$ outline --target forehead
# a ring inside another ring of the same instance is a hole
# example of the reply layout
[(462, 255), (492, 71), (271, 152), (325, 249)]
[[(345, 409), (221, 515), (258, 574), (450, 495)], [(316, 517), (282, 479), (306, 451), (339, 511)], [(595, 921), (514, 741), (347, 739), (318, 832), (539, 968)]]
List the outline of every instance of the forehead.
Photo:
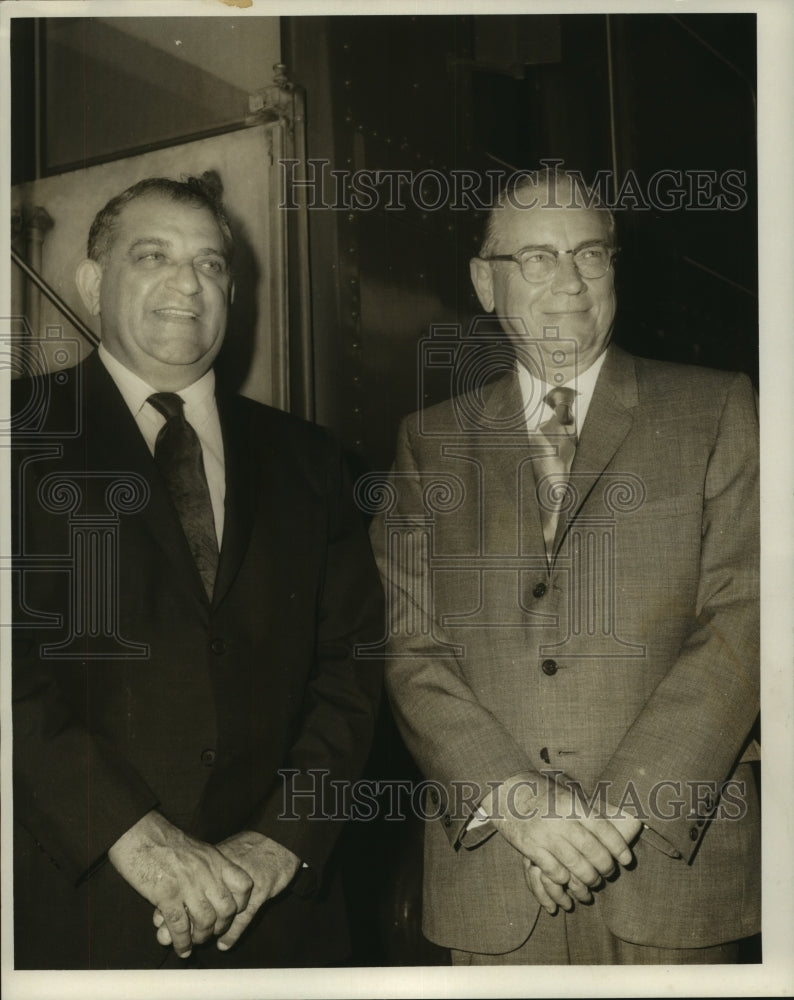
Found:
[(145, 195), (125, 205), (115, 222), (115, 243), (123, 249), (134, 241), (151, 238), (172, 243), (178, 242), (189, 243), (203, 249), (214, 248), (223, 253), (224, 243), (221, 230), (211, 211), (203, 205), (174, 201), (160, 195)]
[(594, 209), (545, 206), (541, 204), (526, 209), (507, 204), (496, 213), (494, 234), (500, 246), (508, 252), (513, 252), (525, 246), (549, 246), (560, 250), (571, 249), (584, 242), (592, 240), (609, 240), (608, 216), (605, 212)]

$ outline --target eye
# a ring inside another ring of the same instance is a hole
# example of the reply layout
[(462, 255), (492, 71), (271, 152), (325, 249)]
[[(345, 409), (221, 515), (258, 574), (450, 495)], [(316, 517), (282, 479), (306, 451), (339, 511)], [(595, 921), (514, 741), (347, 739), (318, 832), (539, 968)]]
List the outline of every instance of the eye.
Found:
[(223, 258), (215, 257), (199, 258), (195, 263), (195, 267), (207, 273), (214, 275), (221, 276), (226, 274), (227, 270), (226, 262)]
[(165, 254), (160, 251), (152, 250), (138, 254), (136, 259), (138, 262), (155, 264), (163, 262), (166, 259)]
[(601, 260), (606, 254), (606, 249), (599, 246), (594, 246), (581, 249), (576, 256), (584, 260)]

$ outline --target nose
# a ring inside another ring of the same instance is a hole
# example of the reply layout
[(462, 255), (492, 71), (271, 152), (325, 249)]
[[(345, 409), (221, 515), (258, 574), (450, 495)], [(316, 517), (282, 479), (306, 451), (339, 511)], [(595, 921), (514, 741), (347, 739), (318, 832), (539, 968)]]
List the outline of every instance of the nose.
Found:
[(557, 257), (558, 265), (553, 278), (551, 288), (552, 292), (557, 293), (577, 294), (582, 291), (585, 285), (574, 262), (572, 254), (561, 254)]
[(186, 261), (180, 264), (175, 264), (171, 270), (169, 277), (168, 283), (183, 294), (189, 296), (196, 294), (202, 290), (201, 283), (192, 262)]

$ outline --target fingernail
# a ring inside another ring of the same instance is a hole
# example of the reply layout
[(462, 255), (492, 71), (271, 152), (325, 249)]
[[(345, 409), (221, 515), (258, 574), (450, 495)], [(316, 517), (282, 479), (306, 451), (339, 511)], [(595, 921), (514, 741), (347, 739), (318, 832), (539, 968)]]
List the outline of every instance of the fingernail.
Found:
[(217, 943), (217, 948), (222, 951), (230, 950), (229, 949), (229, 945), (219, 940)]
[(189, 951), (179, 953), (179, 957), (182, 959), (187, 959), (192, 953), (192, 949), (188, 950)]

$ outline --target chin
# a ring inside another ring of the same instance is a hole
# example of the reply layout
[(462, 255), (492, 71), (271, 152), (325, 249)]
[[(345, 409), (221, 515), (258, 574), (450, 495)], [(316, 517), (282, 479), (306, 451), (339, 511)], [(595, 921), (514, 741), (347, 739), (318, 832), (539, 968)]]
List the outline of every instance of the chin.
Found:
[(197, 352), (173, 352), (169, 354), (161, 356), (157, 359), (159, 363), (171, 367), (191, 367), (201, 362), (202, 354)]
[(194, 365), (205, 359), (209, 359), (206, 364), (210, 365), (217, 352), (214, 344), (207, 345), (198, 342), (193, 338), (182, 340), (172, 340), (167, 344), (163, 345), (156, 355), (157, 359), (162, 363), (172, 365)]

